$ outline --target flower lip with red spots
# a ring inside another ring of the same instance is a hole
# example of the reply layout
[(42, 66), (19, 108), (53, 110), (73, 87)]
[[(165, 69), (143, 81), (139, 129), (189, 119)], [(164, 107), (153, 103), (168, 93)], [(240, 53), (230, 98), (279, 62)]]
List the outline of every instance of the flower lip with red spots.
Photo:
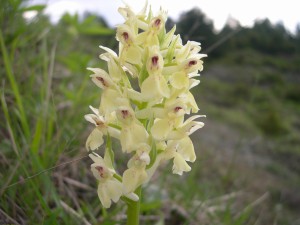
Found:
[(97, 80), (101, 82), (104, 87), (108, 87), (108, 85), (104, 78), (100, 77), (96, 77)]
[(127, 42), (129, 38), (129, 34), (127, 32), (123, 32), (122, 37), (123, 35), (124, 40)]
[(158, 56), (153, 56), (152, 59), (152, 64), (155, 66), (157, 66), (159, 58)]
[(188, 65), (188, 66), (192, 66), (197, 64), (197, 61), (195, 60), (193, 60), (189, 62)]
[(127, 110), (121, 110), (122, 117), (125, 119), (129, 116), (129, 111)]
[(104, 168), (101, 166), (96, 166), (95, 168), (99, 173), (100, 177), (102, 177), (103, 179), (104, 175)]
[(157, 28), (161, 23), (161, 20), (160, 19), (156, 19), (154, 23)]
[(179, 106), (178, 106), (174, 108), (174, 111), (177, 112), (183, 108)]

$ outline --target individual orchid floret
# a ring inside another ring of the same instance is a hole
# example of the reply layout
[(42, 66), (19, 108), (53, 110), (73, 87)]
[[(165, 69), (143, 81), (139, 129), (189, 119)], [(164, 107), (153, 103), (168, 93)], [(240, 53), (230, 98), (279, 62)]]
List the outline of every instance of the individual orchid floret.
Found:
[(86, 149), (88, 150), (92, 150), (92, 151), (97, 149), (102, 145), (104, 141), (103, 139), (103, 135), (107, 135), (108, 132), (111, 137), (119, 138), (120, 136), (120, 131), (117, 129), (108, 125), (109, 123), (105, 118), (104, 116), (100, 115), (99, 110), (91, 106), (90, 107), (94, 114), (88, 114), (84, 116), (86, 120), (95, 125), (96, 127), (91, 133), (88, 138), (86, 142)]
[(169, 140), (178, 140), (190, 135), (196, 131), (204, 126), (204, 123), (199, 121), (195, 121), (195, 119), (202, 117), (206, 117), (202, 115), (197, 115), (189, 118), (184, 122), (179, 125), (178, 124), (175, 126), (174, 127), (168, 135)]
[(151, 19), (150, 23), (149, 24), (149, 28), (151, 31), (156, 33), (157, 35), (161, 30), (162, 29), (163, 29), (165, 25), (165, 23), (167, 19), (167, 12), (161, 9), (160, 10), (157, 16)]
[(164, 65), (164, 61), (162, 56), (159, 50), (158, 46), (153, 46), (149, 48), (149, 55), (146, 66), (147, 70), (150, 76), (151, 75), (158, 74), (160, 75), (162, 71)]
[(146, 171), (146, 167), (150, 162), (149, 151), (150, 153), (150, 146), (146, 144), (140, 144), (136, 153), (129, 161), (128, 164), (128, 168), (123, 174), (123, 190), (125, 194), (132, 192), (138, 187), (146, 181), (148, 176)]
[(126, 24), (123, 24), (118, 26), (116, 36), (117, 40), (121, 42), (124, 46), (130, 46), (134, 44), (136, 38), (134, 32), (131, 27)]
[(122, 190), (123, 186), (121, 182), (115, 178), (114, 177), (115, 171), (111, 168), (108, 167), (102, 157), (96, 154), (91, 154), (88, 156), (95, 162), (91, 165), (91, 169), (93, 174), (99, 182), (98, 187), (98, 195), (100, 200), (102, 204), (105, 208), (109, 208), (111, 206), (111, 202), (117, 202), (123, 194)]
[(165, 103), (166, 110), (167, 112), (167, 116), (170, 118), (176, 118), (184, 116), (187, 112), (187, 108), (188, 109), (186, 104), (181, 98), (177, 98), (173, 101), (170, 101)]
[(145, 128), (141, 123), (141, 122), (136, 119), (134, 113), (132, 109), (128, 107), (120, 107), (117, 111), (117, 116), (122, 125), (122, 127), (120, 135), (120, 140), (123, 152), (125, 152), (129, 153), (137, 149), (140, 144), (142, 144), (147, 143), (148, 139), (148, 134)]
[(116, 83), (112, 80), (110, 75), (105, 71), (101, 69), (97, 68), (87, 68), (90, 70), (95, 73), (94, 74), (90, 76), (95, 84), (103, 90), (102, 94), (101, 95), (101, 100), (99, 110), (101, 114), (105, 115), (109, 114), (114, 111), (118, 107), (121, 105), (129, 105), (129, 101), (126, 96), (124, 96), (122, 92)]
[(160, 102), (163, 98), (168, 98), (170, 95), (170, 90), (168, 86), (168, 84), (165, 78), (161, 75), (150, 75), (143, 83), (141, 87), (141, 96), (142, 100), (147, 102), (150, 101)]
[(177, 140), (169, 141), (171, 142), (167, 144), (170, 145), (172, 144), (174, 148), (173, 150), (174, 150), (183, 157), (185, 161), (194, 162), (196, 159), (196, 155), (195, 153), (193, 144), (190, 138), (190, 137), (187, 136), (179, 140)]
[(187, 161), (191, 162), (195, 162), (196, 157), (193, 144), (191, 140), (188, 136), (178, 140), (174, 140), (168, 141), (167, 145), (163, 153), (162, 152), (162, 157), (164, 160), (168, 160), (173, 158), (173, 165), (172, 170), (174, 174), (182, 175), (183, 172), (187, 172), (191, 170), (191, 168), (187, 163)]
[(167, 81), (165, 78), (162, 74), (162, 72), (164, 64), (163, 58), (159, 51), (157, 46), (155, 47), (150, 47), (149, 50), (149, 56), (147, 60), (146, 67), (149, 75), (148, 76), (143, 82), (141, 86), (141, 93), (143, 101), (147, 101), (156, 100), (160, 101), (163, 97), (167, 98), (170, 96), (170, 92)]
[(148, 18), (149, 22), (147, 29), (144, 29), (145, 31), (139, 34), (137, 38), (139, 43), (143, 43), (146, 46), (156, 46), (160, 45), (158, 36), (163, 29), (164, 28), (167, 17), (166, 11), (160, 10), (159, 14), (155, 17)]
[(182, 62), (180, 67), (188, 74), (199, 70), (200, 71), (204, 70), (203, 69), (203, 61), (199, 60), (201, 59), (194, 58), (190, 58)]
[(195, 119), (205, 116), (203, 116), (197, 115), (199, 116), (193, 116), (188, 119), (184, 122), (183, 121), (183, 117), (173, 118), (168, 117), (163, 119), (156, 119), (151, 129), (151, 133), (155, 139), (159, 141), (168, 140), (177, 140), (185, 137), (190, 135), (197, 130), (203, 127), (204, 123), (199, 121), (195, 121)]
[(89, 150), (94, 150), (100, 147), (103, 143), (103, 133), (106, 132), (107, 127), (104, 120), (104, 117), (99, 115), (99, 111), (96, 109), (90, 106), (90, 107), (94, 113), (95, 114), (88, 114), (84, 116), (86, 120), (95, 125), (96, 127), (91, 133), (88, 138), (86, 142), (86, 149)]
[(170, 76), (170, 83), (173, 87), (177, 89), (181, 89), (183, 88), (186, 90), (188, 90), (190, 86), (190, 78), (189, 74), (194, 73), (196, 73), (196, 75), (198, 71), (202, 71), (203, 67), (203, 61), (199, 60), (201, 59), (194, 58), (190, 58), (182, 62), (179, 66), (178, 71), (173, 73), (174, 74)]
[(105, 208), (109, 208), (111, 205), (112, 201), (117, 202), (120, 198), (123, 195), (129, 199), (133, 200), (134, 201), (138, 201), (139, 197), (135, 194), (131, 192), (128, 192), (128, 193), (124, 195), (123, 190), (122, 192), (123, 187), (122, 183), (117, 179), (114, 176), (116, 173), (114, 169), (112, 168), (111, 163), (104, 159), (102, 157), (95, 153), (91, 154), (89, 154), (89, 156), (94, 162), (91, 166), (91, 170), (94, 176), (98, 181), (98, 195), (100, 200), (102, 204)]
[(134, 64), (140, 65), (141, 63), (142, 54), (142, 50), (135, 42), (136, 36), (134, 32), (131, 27), (125, 24), (118, 26), (117, 31), (116, 37), (119, 42), (120, 40), (120, 59), (122, 63), (127, 62)]
[(89, 70), (93, 72), (94, 72), (94, 74), (90, 76), (95, 84), (102, 89), (105, 89), (114, 86), (114, 83), (111, 78), (107, 73), (107, 72), (99, 68), (86, 68)]

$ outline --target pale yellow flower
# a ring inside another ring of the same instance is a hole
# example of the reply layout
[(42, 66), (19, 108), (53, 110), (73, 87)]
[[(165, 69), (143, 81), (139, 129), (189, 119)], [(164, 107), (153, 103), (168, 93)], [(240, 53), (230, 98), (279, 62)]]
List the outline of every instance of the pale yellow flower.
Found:
[(204, 123), (199, 121), (195, 121), (195, 119), (202, 117), (206, 117), (203, 115), (197, 115), (189, 118), (185, 121), (183, 123), (177, 124), (174, 128), (169, 134), (168, 136), (169, 140), (176, 140), (181, 139), (192, 134), (193, 133), (204, 126)]
[(101, 96), (100, 106), (99, 109), (100, 113), (104, 115), (105, 116), (116, 110), (120, 105), (124, 105), (125, 106), (130, 105), (129, 100), (126, 96), (124, 96), (122, 92), (118, 86), (111, 78), (109, 74), (105, 71), (101, 69), (97, 68), (87, 68), (90, 70), (95, 73), (94, 74), (90, 76), (95, 84), (103, 90)]
[(201, 59), (194, 58), (190, 58), (183, 61), (177, 68), (178, 71), (173, 73), (170, 77), (170, 83), (174, 88), (178, 89), (182, 89), (188, 90), (190, 86), (190, 78), (189, 74), (197, 73), (198, 71), (202, 71), (203, 67), (203, 61), (199, 60)]
[[(98, 191), (97, 189), (99, 200), (100, 198), (101, 203), (105, 208), (109, 208), (111, 205), (112, 201), (117, 202), (123, 194), (123, 184), (117, 179), (113, 176), (116, 172), (115, 171), (112, 167), (110, 162), (107, 161), (97, 154), (93, 153), (94, 154), (89, 154), (89, 156), (94, 162), (91, 166), (91, 170), (96, 179), (99, 181), (98, 186)], [(131, 192), (129, 192), (125, 194), (126, 197), (134, 201), (136, 201), (139, 199), (137, 195)]]
[(150, 76), (156, 74), (161, 75), (162, 70), (164, 66), (164, 61), (162, 56), (159, 50), (159, 47), (157, 46), (153, 46), (148, 48), (149, 53), (148, 58), (146, 63), (146, 67), (148, 72)]
[(188, 58), (195, 57), (199, 59), (200, 59), (207, 56), (206, 54), (200, 54), (198, 53), (201, 49), (200, 43), (199, 42), (189, 41), (185, 45), (180, 48), (176, 50), (176, 59), (175, 57), (176, 62), (180, 63), (181, 62)]
[(170, 91), (166, 80), (163, 76), (159, 75), (150, 75), (143, 83), (141, 87), (141, 100), (148, 102), (149, 101), (159, 102), (160, 101), (165, 97), (168, 98), (170, 95)]
[(139, 40), (139, 42), (143, 42), (145, 46), (155, 46), (159, 45), (159, 41), (158, 36), (159, 32), (164, 28), (167, 17), (166, 11), (160, 10), (160, 11), (156, 17), (151, 18), (148, 28), (145, 29), (145, 32), (140, 33), (138, 38)]
[(172, 170), (174, 174), (182, 175), (184, 171), (185, 172), (189, 172), (191, 169), (191, 167), (189, 166), (181, 155), (175, 152), (174, 155), (173, 165)]
[(124, 171), (123, 176), (123, 190), (125, 194), (132, 192), (147, 180), (148, 175), (145, 169), (148, 164), (150, 163), (150, 159), (149, 154), (150, 148), (151, 147), (146, 144), (140, 144), (136, 153), (129, 161), (128, 164), (128, 169)]
[(136, 36), (134, 31), (131, 27), (126, 24), (124, 24), (117, 27), (117, 33), (116, 37), (119, 42), (120, 40), (120, 59), (122, 60), (122, 64), (124, 62), (130, 62), (128, 63), (134, 64), (141, 65), (142, 52), (142, 48), (141, 48), (137, 45), (135, 43)]
[(130, 105), (130, 103), (129, 99), (125, 96), (118, 90), (112, 89), (110, 88), (102, 92), (101, 97), (100, 105), (99, 110), (102, 114), (106, 115), (116, 111), (120, 106), (124, 106), (125, 107)]
[(104, 90), (110, 88), (115, 88), (115, 85), (110, 76), (107, 72), (99, 68), (86, 68), (89, 70), (93, 72), (94, 72), (94, 74), (89, 76), (91, 77), (93, 82), (99, 87)]
[(191, 168), (187, 163), (187, 161), (192, 162), (196, 161), (196, 155), (195, 153), (193, 144), (191, 140), (188, 136), (185, 136), (184, 138), (176, 140), (172, 140), (168, 141), (166, 145), (162, 147), (163, 152), (160, 155), (160, 159), (164, 160), (168, 160), (173, 159), (173, 165), (172, 170), (174, 174), (177, 174), (182, 175), (183, 172), (187, 172), (191, 170)]
[[(107, 131), (112, 137), (119, 138), (120, 136), (120, 131), (117, 129), (109, 126), (109, 121), (106, 120), (104, 116), (100, 115), (99, 110), (91, 106), (90, 107), (94, 114), (88, 114), (84, 116), (86, 120), (95, 125), (96, 127), (91, 133), (88, 138), (86, 142), (86, 146), (87, 150), (95, 150), (100, 147), (103, 143), (103, 135), (107, 135)], [(113, 119), (110, 120), (113, 121)]]
[(89, 154), (90, 158), (95, 162), (91, 165), (91, 169), (93, 174), (99, 182), (98, 187), (98, 195), (100, 200), (102, 204), (105, 208), (109, 208), (111, 206), (111, 202), (117, 202), (122, 195), (123, 195), (122, 188), (122, 183), (112, 176), (115, 172), (113, 169), (108, 167), (102, 157), (96, 154)]
[(135, 118), (134, 113), (132, 109), (128, 107), (120, 107), (117, 111), (117, 116), (119, 120), (122, 124), (122, 129), (120, 135), (120, 140), (123, 152), (125, 152), (129, 153), (137, 149), (140, 144), (144, 144), (147, 143), (148, 139), (148, 134), (146, 130), (142, 124)]

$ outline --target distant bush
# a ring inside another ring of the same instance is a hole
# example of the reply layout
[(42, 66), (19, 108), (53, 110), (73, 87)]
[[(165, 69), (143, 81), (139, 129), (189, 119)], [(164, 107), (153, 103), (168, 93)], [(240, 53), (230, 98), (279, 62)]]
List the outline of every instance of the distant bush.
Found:
[(285, 125), (279, 113), (275, 108), (271, 107), (270, 108), (262, 111), (259, 111), (257, 116), (256, 121), (257, 126), (261, 129), (264, 134), (268, 136), (273, 136), (280, 135), (284, 133), (285, 133), (286, 129)]
[(282, 85), (284, 84), (283, 75), (279, 73), (275, 72), (264, 72), (266, 73), (259, 74), (258, 80), (258, 84), (261, 85), (265, 86)]
[(286, 88), (285, 99), (296, 103), (300, 103), (300, 91), (299, 84), (290, 84), (288, 88)]

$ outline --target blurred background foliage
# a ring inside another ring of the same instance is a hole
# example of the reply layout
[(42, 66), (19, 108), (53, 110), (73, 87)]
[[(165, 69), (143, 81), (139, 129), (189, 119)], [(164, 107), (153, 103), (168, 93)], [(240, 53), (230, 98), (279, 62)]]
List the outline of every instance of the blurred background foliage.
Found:
[[(202, 42), (203, 53), (208, 53), (200, 85), (192, 89), (202, 113), (207, 115), (205, 128), (193, 135), (198, 160), (192, 165), (192, 171), (181, 177), (170, 175), (170, 165), (163, 165), (145, 191), (142, 207), (142, 224), (226, 224), (230, 225), (247, 224), (300, 224), (300, 88), (300, 25), (293, 35), (280, 23), (274, 25), (267, 20), (257, 21), (252, 28), (241, 27), (238, 22), (231, 19), (221, 31), (216, 32), (211, 20), (198, 8), (182, 14), (178, 21), (167, 20), (167, 30), (175, 24), (184, 41), (191, 40)], [(52, 24), (43, 13), (44, 5), (28, 6), (21, 0), (0, 1), (0, 44), (1, 48), (0, 63), (1, 90), (0, 131), (0, 223), (27, 224), (124, 224), (125, 204), (115, 204), (108, 212), (101, 208), (96, 192), (96, 183), (89, 170), (90, 161), (84, 148), (84, 143), (91, 128), (83, 121), (83, 115), (89, 112), (88, 105), (96, 106), (99, 102), (100, 91), (91, 82), (86, 67), (106, 67), (97, 57), (102, 52), (96, 47), (102, 45), (117, 50), (115, 32), (102, 17), (87, 13), (82, 20), (76, 15), (65, 14), (57, 24)], [(24, 13), (36, 11), (36, 16), (29, 20), (24, 19)], [(125, 167), (121, 155), (117, 155), (119, 169)]]

